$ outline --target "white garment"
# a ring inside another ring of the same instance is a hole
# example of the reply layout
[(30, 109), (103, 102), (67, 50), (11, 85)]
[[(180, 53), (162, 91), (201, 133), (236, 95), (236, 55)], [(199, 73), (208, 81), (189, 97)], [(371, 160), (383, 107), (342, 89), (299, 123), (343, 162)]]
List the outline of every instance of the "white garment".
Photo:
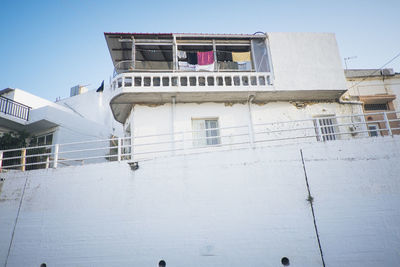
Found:
[(180, 61), (182, 62), (178, 62), (179, 70), (190, 71), (196, 71), (196, 67), (197, 65), (188, 64), (188, 62), (186, 62)]
[(245, 61), (241, 62), (237, 62), (238, 66), (239, 71), (240, 70), (244, 70), (246, 71), (251, 70), (251, 62), (249, 61)]
[(213, 64), (205, 65), (196, 65), (196, 71), (214, 71), (214, 62)]
[(181, 59), (186, 59), (187, 57), (186, 52), (184, 51), (178, 50), (177, 53), (178, 58)]

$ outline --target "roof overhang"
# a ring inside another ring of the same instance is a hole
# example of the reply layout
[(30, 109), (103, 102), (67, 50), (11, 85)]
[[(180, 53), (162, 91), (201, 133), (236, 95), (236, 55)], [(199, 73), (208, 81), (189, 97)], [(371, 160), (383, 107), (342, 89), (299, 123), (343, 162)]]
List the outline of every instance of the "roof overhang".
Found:
[(0, 127), (3, 128), (7, 129), (11, 131), (25, 131), (31, 133), (33, 133), (42, 132), (53, 128), (59, 126), (59, 125), (53, 122), (43, 119), (31, 123), (15, 118), (11, 118), (8, 116), (0, 116)]
[(172, 102), (172, 97), (175, 97), (175, 103), (204, 103), (208, 102), (221, 103), (244, 103), (249, 100), (249, 96), (254, 96), (253, 103), (264, 103), (272, 101), (336, 101), (347, 90), (312, 90), (306, 91), (302, 90), (284, 91), (277, 91), (273, 89), (267, 90), (251, 90), (223, 91), (218, 91), (186, 92), (182, 91), (146, 92), (140, 92), (128, 89), (123, 89), (111, 99), (110, 104), (111, 109), (116, 120), (124, 124), (129, 115), (133, 105), (148, 105), (150, 106), (161, 105)]
[(371, 95), (367, 96), (360, 96), (359, 99), (366, 104), (384, 104), (394, 100), (397, 97), (394, 95)]

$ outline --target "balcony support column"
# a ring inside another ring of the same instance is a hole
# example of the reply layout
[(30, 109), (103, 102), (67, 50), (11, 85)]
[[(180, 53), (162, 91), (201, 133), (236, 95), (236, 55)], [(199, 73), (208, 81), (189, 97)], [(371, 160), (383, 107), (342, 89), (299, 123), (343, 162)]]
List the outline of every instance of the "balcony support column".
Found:
[(135, 63), (136, 53), (135, 44), (135, 40), (133, 36), (132, 39), (132, 48), (131, 55), (132, 61), (131, 66), (133, 71), (135, 68)]
[(175, 71), (179, 69), (178, 65), (177, 48), (176, 38), (174, 35), (173, 40), (173, 70)]

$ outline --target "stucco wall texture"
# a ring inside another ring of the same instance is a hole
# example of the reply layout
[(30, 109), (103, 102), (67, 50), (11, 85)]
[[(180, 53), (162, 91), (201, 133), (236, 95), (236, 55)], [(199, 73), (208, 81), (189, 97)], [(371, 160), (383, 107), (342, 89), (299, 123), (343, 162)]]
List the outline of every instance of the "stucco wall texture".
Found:
[[(366, 139), (236, 150), (168, 157), (139, 162), (139, 169), (133, 172), (125, 161), (64, 168), (0, 174), (4, 180), (0, 195), (0, 264), (8, 266), (39, 266), (42, 262), (50, 266), (157, 266), (159, 260), (164, 259), (168, 266), (281, 266), (281, 257), (288, 257), (291, 266), (323, 266), (306, 186), (306, 174), (313, 200), (314, 212), (326, 266), (400, 266), (400, 165), (400, 139), (396, 137), (381, 137)], [(302, 162), (300, 149), (305, 157)]]

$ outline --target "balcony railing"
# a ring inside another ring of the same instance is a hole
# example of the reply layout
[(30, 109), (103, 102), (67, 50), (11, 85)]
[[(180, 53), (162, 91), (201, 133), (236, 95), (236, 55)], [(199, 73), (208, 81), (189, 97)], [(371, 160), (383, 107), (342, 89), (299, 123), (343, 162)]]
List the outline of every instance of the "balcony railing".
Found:
[(130, 88), (134, 87), (139, 88), (154, 87), (152, 88), (163, 87), (168, 87), (172, 88), (181, 87), (231, 87), (240, 86), (263, 87), (272, 85), (271, 80), (271, 74), (264, 72), (178, 72), (174, 73), (124, 73), (120, 74), (113, 79), (112, 86), (113, 90), (123, 87), (126, 88)]
[(27, 106), (23, 104), (4, 97), (0, 96), (0, 112), (25, 120), (28, 120), (31, 107)]
[[(188, 69), (174, 69), (173, 62), (165, 62), (157, 67), (145, 67), (142, 62), (135, 62), (135, 63), (131, 60), (124, 60), (119, 62), (115, 65), (113, 73), (113, 77), (123, 73), (146, 72), (174, 72), (172, 73), (179, 72), (188, 72), (193, 71)], [(225, 62), (215, 62), (214, 68), (215, 68), (213, 72), (254, 72), (254, 68), (245, 70), (228, 68), (219, 65)], [(159, 67), (162, 66), (162, 68)]]
[[(87, 141), (73, 143), (21, 148), (0, 151), (0, 168), (25, 170), (86, 164), (110, 161), (137, 161), (171, 155), (182, 155), (215, 151), (260, 147), (270, 145), (297, 144), (301, 143), (324, 142), (339, 140), (385, 136), (400, 135), (400, 125), (399, 112), (382, 112), (344, 116), (320, 117), (301, 120), (272, 122), (260, 124), (246, 125), (208, 129), (196, 131), (183, 131), (171, 133)], [(373, 114), (375, 120), (369, 120)]]

